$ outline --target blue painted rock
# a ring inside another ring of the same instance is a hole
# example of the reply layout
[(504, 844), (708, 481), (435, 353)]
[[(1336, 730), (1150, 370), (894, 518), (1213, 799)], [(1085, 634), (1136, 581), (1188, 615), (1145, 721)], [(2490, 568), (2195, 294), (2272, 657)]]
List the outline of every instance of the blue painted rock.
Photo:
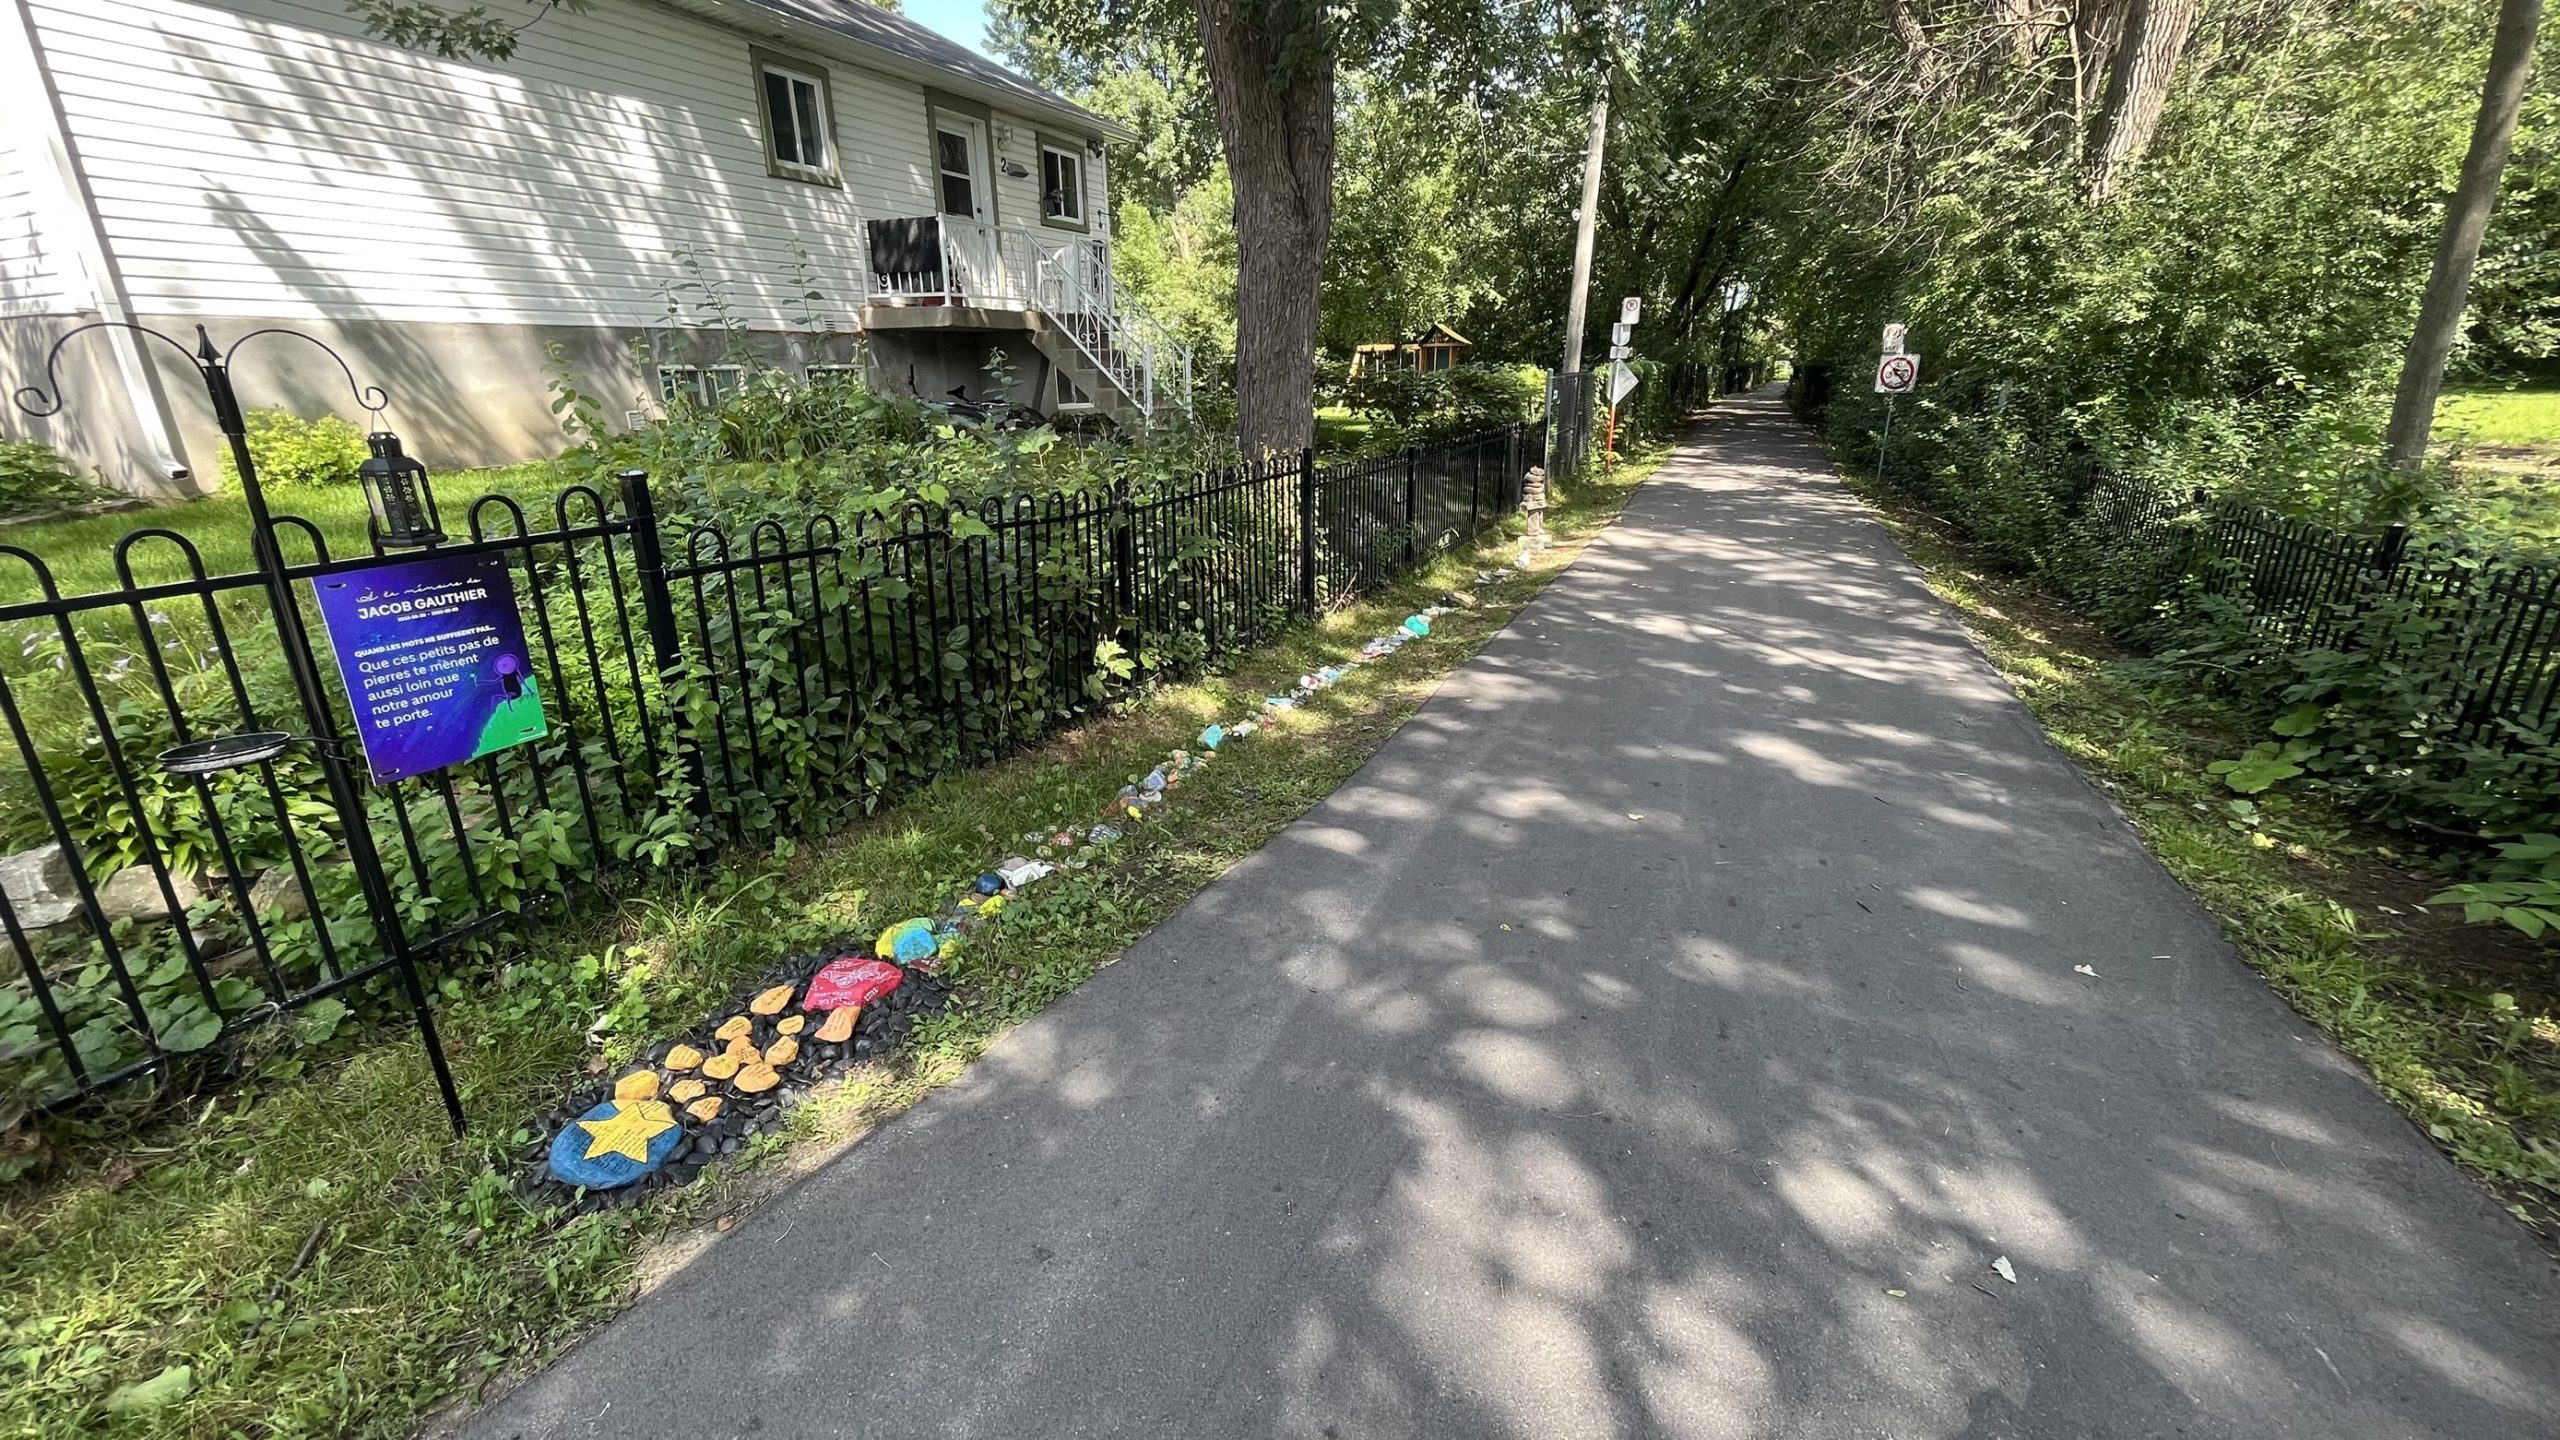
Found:
[(1428, 635), (1430, 630), (1429, 622), (1418, 614), (1407, 617), (1403, 624), (1403, 629), (1409, 634), (1417, 638)]
[(1226, 733), (1223, 726), (1213, 723), (1200, 733), (1199, 742), (1204, 749), (1214, 752), (1223, 741)]
[(994, 895), (1001, 891), (1005, 885), (1003, 878), (997, 873), (991, 871), (982, 873), (976, 877), (973, 886), (975, 893), (981, 896)]
[(567, 1185), (592, 1190), (616, 1189), (634, 1183), (661, 1168), (682, 1142), (683, 1133), (666, 1103), (654, 1099), (603, 1102), (559, 1131), (551, 1147), (547, 1164), (554, 1178)]
[(910, 919), (891, 926), (878, 937), (875, 948), (880, 956), (905, 964), (932, 957), (937, 948), (931, 923), (922, 919)]
[(1164, 768), (1160, 765), (1150, 771), (1140, 783), (1144, 790), (1150, 792), (1160, 792), (1166, 788), (1167, 778)]

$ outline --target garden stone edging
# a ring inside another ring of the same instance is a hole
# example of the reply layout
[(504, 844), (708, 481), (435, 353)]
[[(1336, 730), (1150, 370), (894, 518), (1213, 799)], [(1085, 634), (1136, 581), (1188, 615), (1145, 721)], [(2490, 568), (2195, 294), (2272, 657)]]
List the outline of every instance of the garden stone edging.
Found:
[[(1085, 870), (1094, 850), (1117, 842), (1231, 740), (1252, 735), (1272, 716), (1431, 633), (1431, 622), (1450, 608), (1434, 604), (1366, 643), (1355, 658), (1302, 675), (1288, 694), (1265, 697), (1255, 718), (1208, 725), (1198, 736), (1199, 751), (1179, 749), (1099, 806), (1099, 819), (1021, 837), (1034, 856), (1010, 855), (972, 878), (944, 914), (891, 924), (866, 951), (850, 942), (788, 959), (717, 1012), (689, 1041), (660, 1042), (610, 1079), (588, 1082), (543, 1116), (519, 1157), (515, 1187), (529, 1202), (590, 1212), (632, 1204), (667, 1186), (691, 1183), (714, 1160), (735, 1155), (747, 1141), (782, 1124), (787, 1111), (823, 1080), (853, 1062), (884, 1054), (903, 1041), (919, 1019), (944, 1010), (952, 993), (938, 971), (979, 927), (992, 923), (1023, 890), (1060, 869)], [(1450, 595), (1451, 606), (1474, 608), (1472, 594)]]

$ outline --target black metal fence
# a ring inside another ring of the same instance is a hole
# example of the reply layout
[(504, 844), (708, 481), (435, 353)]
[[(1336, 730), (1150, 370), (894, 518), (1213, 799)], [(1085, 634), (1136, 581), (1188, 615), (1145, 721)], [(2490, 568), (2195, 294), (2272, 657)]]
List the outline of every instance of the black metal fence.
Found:
[(1544, 401), (1546, 424), (1545, 464), (1551, 475), (1560, 479), (1570, 478), (1587, 462), (1591, 449), (1591, 433), (1597, 408), (1598, 387), (1603, 371), (1552, 372), (1547, 377)]
[[(214, 575), (185, 536), (145, 526), (116, 545), (117, 585), (66, 596), (42, 555), (1, 543), (0, 630), (19, 644), (0, 658), (0, 713), (20, 768), (0, 781), (0, 831), (13, 852), (0, 898), (0, 1101), (51, 1107), (172, 1067), (270, 1021), (325, 1030), (370, 980), (396, 975), (446, 1082), (416, 968), (569, 905), (612, 875), (679, 864), (734, 841), (822, 829), (932, 776), (1018, 749), (1145, 673), (1179, 672), (1261, 640), (1496, 524), (1516, 508), (1534, 432), (1515, 426), (1370, 460), (1319, 468), (1311, 453), (1231, 468), (1157, 490), (1015, 496), (963, 510), (908, 504), (887, 513), (663, 532), (647, 477), (626, 472), (613, 491), (573, 484), (538, 515), (499, 495), (466, 506), (464, 533), (420, 553), (500, 556), (512, 577), (549, 733), (461, 767), (332, 793), (358, 754), (344, 683), (312, 650), (317, 586), (383, 558), (333, 555), (319, 527), (283, 514), (267, 520), (259, 568)], [(219, 765), (169, 764), (207, 742), (238, 747)]]
[(2403, 524), (2359, 535), (2257, 508), (2103, 479), (2092, 485), (2047, 570), (2068, 594), (2098, 607), (2107, 619), (2173, 643), (2189, 642), (2217, 623), (2250, 635), (2264, 656), (2352, 656), (2389, 669), (2390, 705), (2408, 711), (2407, 762), (2452, 743), (2549, 753), (2560, 738), (2560, 569), (2419, 538)]

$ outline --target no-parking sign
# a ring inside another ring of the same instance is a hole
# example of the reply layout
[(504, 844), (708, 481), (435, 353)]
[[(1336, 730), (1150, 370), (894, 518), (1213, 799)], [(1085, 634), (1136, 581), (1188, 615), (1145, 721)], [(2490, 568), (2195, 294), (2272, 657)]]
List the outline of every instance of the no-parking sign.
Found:
[(1911, 393), (1916, 387), (1919, 370), (1919, 356), (1907, 354), (1890, 354), (1880, 358), (1874, 377), (1874, 389), (1876, 393), (1891, 395)]

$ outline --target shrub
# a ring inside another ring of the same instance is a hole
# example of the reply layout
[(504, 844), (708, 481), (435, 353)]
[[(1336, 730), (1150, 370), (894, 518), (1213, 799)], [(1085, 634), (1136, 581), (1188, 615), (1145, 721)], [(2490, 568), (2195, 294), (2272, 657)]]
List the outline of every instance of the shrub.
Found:
[(0, 515), (11, 516), (34, 513), (76, 503), (89, 498), (95, 488), (84, 481), (70, 461), (45, 444), (31, 440), (0, 440)]
[(1527, 420), (1539, 402), (1540, 388), (1534, 372), (1524, 367), (1485, 363), (1469, 363), (1436, 373), (1400, 368), (1354, 378), (1346, 389), (1350, 406), (1403, 437), (1416, 438), (1472, 432)]
[[(361, 430), (334, 414), (306, 421), (280, 408), (259, 408), (246, 413), (247, 444), (262, 485), (270, 489), (306, 488), (356, 483), (359, 466), (370, 454)], [(238, 487), (237, 467), (226, 449), (220, 467), (227, 486)]]

